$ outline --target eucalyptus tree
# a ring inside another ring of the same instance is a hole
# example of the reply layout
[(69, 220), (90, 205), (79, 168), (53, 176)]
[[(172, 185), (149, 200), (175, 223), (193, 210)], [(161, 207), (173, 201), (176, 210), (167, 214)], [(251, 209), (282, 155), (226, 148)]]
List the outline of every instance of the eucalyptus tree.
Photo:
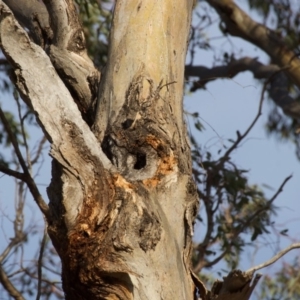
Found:
[[(66, 299), (203, 299), (248, 299), (260, 277), (253, 274), (262, 266), (244, 272), (235, 269), (236, 261), (231, 264), (233, 270), (221, 281), (216, 281), (210, 291), (197, 276), (203, 268), (209, 268), (219, 261), (239, 254), (248, 245), (240, 239), (241, 233), (250, 232), (253, 240), (267, 231), (274, 208), (273, 202), (289, 178), (285, 180), (273, 198), (267, 200), (261, 191), (249, 185), (244, 173), (230, 161), (230, 155), (247, 135), (260, 115), (260, 109), (254, 121), (244, 133), (237, 132), (237, 137), (232, 146), (217, 160), (213, 160), (207, 152), (205, 160), (200, 146), (192, 136), (189, 144), (183, 113), (183, 97), (186, 77), (200, 77), (190, 86), (191, 92), (204, 87), (207, 83), (218, 78), (231, 77), (245, 70), (251, 70), (255, 77), (266, 80), (262, 90), (261, 104), (266, 91), (282, 111), (294, 120), (298, 119), (298, 103), (290, 93), (289, 87), (299, 85), (298, 59), (293, 48), (287, 48), (277, 34), (262, 24), (255, 22), (232, 1), (205, 1), (220, 15), (222, 34), (239, 36), (266, 51), (272, 60), (271, 65), (264, 65), (255, 58), (224, 55), (224, 65), (213, 67), (190, 64), (185, 66), (186, 53), (201, 43), (195, 33), (199, 29), (191, 25), (192, 14), (196, 4), (194, 0), (138, 1), (116, 1), (113, 13), (104, 10), (102, 1), (43, 0), (6, 0), (0, 2), (0, 37), (4, 68), (22, 99), (27, 113), (20, 115), (20, 127), (14, 125), (12, 116), (1, 109), (0, 114), (4, 135), (13, 147), (18, 168), (14, 169), (1, 157), (0, 171), (19, 180), (20, 210), (23, 204), (22, 191), (26, 185), (45, 219), (49, 236), (60, 258), (62, 266), (62, 286)], [(52, 167), (51, 182), (47, 190), (49, 203), (44, 199), (32, 175), (32, 167), (36, 159), (22, 153), (23, 146), (28, 150), (23, 124), (24, 120), (34, 114), (45, 136), (39, 145), (48, 141), (51, 146)], [(203, 201), (209, 222), (204, 240), (197, 245), (193, 245), (193, 225), (199, 210), (199, 196)], [(3, 267), (0, 267), (0, 282), (12, 298), (23, 299), (22, 293)], [(25, 235), (16, 226), (14, 238), (0, 257), (2, 263), (12, 248), (25, 241)], [(38, 266), (37, 298), (47, 294), (42, 285), (41, 264), (39, 259)], [(221, 250), (215, 259), (211, 259), (213, 243), (220, 243)], [(272, 2), (267, 9), (250, 1), (257, 10), (262, 9), (266, 18)], [(226, 197), (228, 206), (225, 211), (217, 210)], [(44, 237), (40, 253), (41, 261), (46, 241)], [(102, 24), (95, 35), (95, 25), (100, 19)], [(202, 127), (196, 120), (196, 127)], [(17, 137), (22, 135), (23, 143)], [(228, 215), (233, 222), (227, 222)], [(191, 116), (197, 119), (197, 113)]]

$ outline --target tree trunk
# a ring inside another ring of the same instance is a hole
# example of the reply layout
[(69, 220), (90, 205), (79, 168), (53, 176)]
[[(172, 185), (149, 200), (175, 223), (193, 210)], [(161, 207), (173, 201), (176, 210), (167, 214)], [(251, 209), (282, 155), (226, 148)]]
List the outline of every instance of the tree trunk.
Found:
[[(115, 8), (108, 63), (101, 82), (100, 97), (94, 130), (104, 152), (116, 169), (107, 171), (98, 160), (94, 162), (93, 170), (86, 175), (93, 178), (82, 197), (81, 207), (71, 228), (67, 228), (68, 240), (64, 246), (63, 271), (64, 289), (68, 299), (192, 299), (194, 289), (189, 274), (189, 255), (191, 243), (190, 237), (192, 220), (191, 212), (196, 213), (196, 191), (191, 175), (190, 150), (187, 143), (182, 108), (184, 66), (191, 11), (191, 5), (184, 1), (166, 1), (159, 3), (152, 1), (118, 1)], [(55, 178), (50, 188), (50, 192), (58, 184)], [(68, 199), (68, 205), (73, 206), (72, 196)], [(78, 152), (82, 143), (78, 143)], [(184, 23), (178, 21), (184, 19)]]
[[(159, 2), (151, 0), (119, 0), (116, 4), (112, 27), (108, 62), (101, 79), (99, 97), (93, 127), (84, 114), (90, 109), (90, 99), (83, 99), (80, 103), (80, 92), (71, 94), (54, 69), (66, 63), (65, 56), (69, 55), (73, 60), (86, 59), (82, 51), (71, 47), (67, 39), (77, 43), (80, 32), (72, 24), (72, 20), (66, 19), (74, 32), (61, 38), (55, 32), (62, 23), (59, 14), (51, 18), (58, 18), (54, 32), (54, 46), (50, 48), (50, 58), (43, 49), (31, 42), (24, 30), (18, 25), (5, 5), (1, 2), (1, 43), (3, 51), (14, 67), (16, 85), (25, 101), (32, 106), (42, 127), (51, 143), (52, 169), (52, 180), (48, 190), (49, 199), (48, 232), (61, 258), (63, 286), (67, 299), (194, 299), (195, 289), (190, 272), (190, 260), (192, 229), (194, 218), (197, 213), (197, 191), (191, 175), (190, 149), (187, 141), (182, 107), (184, 79), (184, 67), (193, 1), (169, 0)], [(60, 3), (56, 11), (64, 14), (63, 3), (69, 8), (72, 1), (47, 1), (48, 12), (53, 3)], [(41, 81), (39, 70), (46, 70)], [(69, 75), (59, 70), (61, 77)]]

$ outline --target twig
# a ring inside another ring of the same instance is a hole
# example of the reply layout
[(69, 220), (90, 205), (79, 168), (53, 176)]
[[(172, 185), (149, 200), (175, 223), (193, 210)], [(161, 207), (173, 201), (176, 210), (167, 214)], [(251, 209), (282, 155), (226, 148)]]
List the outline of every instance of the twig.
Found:
[(287, 182), (288, 181), (292, 178), (292, 175), (291, 175), (287, 177), (280, 186), (276, 193), (274, 195), (268, 202), (268, 204), (272, 204), (272, 202), (276, 199), (280, 192), (281, 193), (283, 189), (283, 188)]
[(24, 181), (25, 179), (25, 175), (22, 173), (15, 171), (4, 166), (0, 164), (0, 171), (5, 174), (11, 176), (12, 176), (20, 180)]
[[(287, 182), (287, 181), (291, 179), (292, 175), (291, 175), (286, 178), (285, 179), (278, 189), (274, 195), (263, 208), (257, 211), (250, 217), (248, 219), (239, 230), (236, 231), (232, 239), (233, 240), (248, 226), (253, 219), (261, 213), (265, 211), (270, 204), (276, 199), (280, 192), (282, 192), (283, 188)], [(199, 262), (197, 266), (193, 269), (195, 273), (200, 271), (204, 267), (208, 268), (212, 266), (218, 262), (226, 255), (227, 251), (231, 248), (232, 244), (231, 242), (226, 248), (226, 250), (213, 260), (209, 262), (207, 261), (203, 263)]]
[(22, 155), (16, 138), (10, 127), (8, 122), (2, 109), (0, 107), (0, 120), (1, 120), (8, 135), (12, 144), (16, 154), (19, 162), (24, 173), (24, 180), (23, 180), (27, 185), (35, 201), (42, 212), (45, 215), (46, 219), (49, 219), (49, 210), (48, 206), (41, 195), (32, 177), (29, 172), (28, 168)]
[(7, 133), (13, 146), (19, 162), (25, 174), (28, 173), (28, 169), (26, 165), (25, 161), (20, 150), (17, 140), (13, 132), (12, 131), (10, 126), (8, 122), (2, 109), (1, 107), (0, 109), (0, 118)]
[(26, 134), (25, 133), (24, 122), (25, 118), (22, 117), (21, 106), (18, 96), (18, 94), (15, 98), (15, 99), (17, 103), (19, 119), (20, 119), (21, 130), (24, 144), (25, 145), (27, 161), (29, 172), (32, 176), (32, 169), (30, 156), (29, 149), (27, 142)]
[(25, 236), (20, 239), (17, 239), (16, 237), (11, 240), (11, 241), (3, 251), (0, 256), (0, 264), (4, 265), (3, 264), (3, 262), (5, 259), (9, 254), (13, 248), (15, 246), (23, 241), (23, 243), (26, 239), (26, 236), (24, 235)]
[(235, 239), (243, 230), (249, 226), (249, 225), (258, 215), (267, 210), (281, 192), (282, 192), (283, 188), (289, 179), (290, 180), (292, 177), (292, 175), (291, 175), (286, 178), (285, 179), (276, 192), (270, 200), (268, 200), (265, 206), (258, 210), (244, 222), (243, 221), (243, 225), (234, 233), (233, 239)]
[(42, 277), (42, 265), (43, 255), (45, 247), (45, 245), (47, 237), (47, 226), (45, 221), (45, 223), (44, 232), (42, 242), (41, 240), (41, 245), (39, 254), (38, 263), (38, 282), (37, 293), (36, 300), (39, 300), (41, 295), (41, 291)]
[(233, 150), (237, 148), (237, 147), (243, 139), (247, 136), (254, 126), (261, 115), (263, 101), (265, 92), (268, 84), (272, 76), (264, 83), (263, 88), (261, 94), (258, 111), (254, 119), (250, 125), (242, 135), (241, 136), (239, 132), (237, 132), (237, 138), (236, 140), (230, 148), (228, 149), (220, 160), (218, 165), (221, 166), (226, 161)]
[(8, 277), (1, 264), (0, 265), (0, 282), (5, 289), (9, 294), (11, 297), (17, 300), (24, 300), (23, 296), (22, 295), (15, 287), (11, 282)]
[(35, 156), (31, 161), (31, 164), (34, 165), (38, 160), (43, 149), (43, 144), (44, 146), (45, 142), (47, 142), (46, 136), (44, 135), (40, 141), (38, 146), (38, 150), (37, 148)]
[[(258, 111), (254, 119), (250, 125), (247, 129), (242, 135), (237, 131), (237, 139), (233, 144), (225, 153), (220, 159), (216, 167), (218, 168), (222, 168), (223, 164), (228, 160), (229, 156), (234, 149), (236, 149), (239, 144), (249, 133), (261, 115), (262, 107), (264, 96), (267, 86), (269, 82), (276, 73), (275, 71), (268, 79), (264, 84), (262, 89)], [(284, 186), (287, 182), (292, 176), (288, 176), (283, 182), (277, 191), (271, 199), (267, 203), (264, 207), (256, 212), (246, 220), (239, 230), (235, 231), (233, 239), (235, 239), (249, 224), (255, 217), (266, 210), (272, 203), (276, 199), (278, 195), (282, 190)], [(210, 262), (201, 262), (201, 258), (195, 267), (194, 270), (196, 273), (204, 267), (209, 267), (221, 260), (225, 256), (227, 252), (231, 247), (231, 242), (223, 253), (222, 253), (215, 259)], [(198, 257), (204, 254), (201, 250), (202, 246), (205, 250), (211, 237), (211, 228), (210, 231), (208, 226), (204, 240), (198, 247), (199, 253)], [(208, 222), (210, 224), (209, 220), (216, 211), (216, 209), (212, 211), (212, 207), (204, 200)], [(203, 197), (202, 196), (203, 200), (210, 198), (210, 187), (206, 186), (207, 195)]]
[(300, 248), (300, 243), (296, 243), (292, 244), (288, 247), (281, 251), (272, 258), (269, 260), (263, 263), (251, 268), (244, 273), (251, 274), (252, 274), (258, 270), (266, 267), (274, 263), (275, 262), (284, 255), (290, 251), (294, 249)]

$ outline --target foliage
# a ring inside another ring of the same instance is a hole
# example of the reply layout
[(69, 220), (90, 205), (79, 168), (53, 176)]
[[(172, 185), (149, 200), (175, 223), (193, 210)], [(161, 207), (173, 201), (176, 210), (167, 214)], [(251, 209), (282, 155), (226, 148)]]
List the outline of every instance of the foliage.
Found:
[[(276, 196), (269, 200), (265, 196), (263, 192), (257, 185), (249, 185), (247, 175), (248, 171), (240, 168), (230, 159), (230, 154), (237, 149), (242, 140), (242, 136), (239, 132), (235, 141), (230, 139), (229, 142), (235, 146), (233, 147), (224, 146), (218, 151), (219, 157), (214, 159), (210, 151), (204, 149), (200, 146), (192, 135), (190, 135), (192, 146), (192, 156), (194, 164), (193, 170), (195, 179), (198, 187), (198, 194), (204, 206), (204, 211), (197, 217), (204, 227), (206, 223), (206, 231), (204, 239), (195, 247), (197, 254), (194, 258), (194, 269), (198, 272), (204, 268), (210, 268), (219, 261), (224, 258), (230, 269), (234, 269), (238, 267), (242, 252), (250, 245), (261, 235), (270, 233), (270, 230), (273, 226), (272, 218), (276, 215), (276, 207), (273, 202)], [(199, 126), (200, 121), (196, 114), (193, 114), (195, 127), (203, 130)]]
[(105, 65), (107, 59), (108, 45), (108, 40), (110, 29), (112, 17), (112, 4), (108, 1), (99, 1), (93, 0), (89, 1), (85, 0), (76, 0), (77, 5), (78, 3), (80, 15), (86, 38), (88, 52), (90, 56), (93, 60), (96, 66), (100, 68)]
[(257, 299), (272, 300), (279, 300), (300, 299), (300, 278), (299, 274), (300, 264), (299, 257), (294, 259), (294, 262), (290, 263), (283, 263), (281, 268), (277, 271), (272, 276), (268, 275), (265, 276), (261, 285), (261, 289), (257, 295)]

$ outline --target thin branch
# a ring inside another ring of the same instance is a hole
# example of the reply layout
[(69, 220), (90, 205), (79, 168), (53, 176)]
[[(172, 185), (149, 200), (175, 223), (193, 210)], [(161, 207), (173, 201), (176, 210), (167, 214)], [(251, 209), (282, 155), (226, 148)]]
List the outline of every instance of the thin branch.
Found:
[(277, 191), (274, 195), (268, 202), (268, 204), (271, 204), (283, 190), (283, 188), (288, 181), (292, 178), (292, 175), (291, 175), (287, 177), (286, 177), (282, 184), (280, 186)]
[(49, 221), (50, 217), (49, 212), (49, 208), (39, 191), (36, 184), (31, 176), (28, 173), (28, 175), (25, 182), (26, 182), (29, 189), (34, 199), (42, 212), (48, 221)]
[[(199, 260), (198, 264), (193, 268), (193, 272), (197, 274), (198, 273), (204, 268), (208, 268), (214, 265), (220, 261), (227, 253), (231, 246), (232, 245), (228, 245), (224, 251), (217, 257), (211, 261), (205, 261)], [(199, 247), (198, 245), (197, 249)]]
[(259, 108), (256, 116), (250, 125), (247, 129), (242, 135), (237, 130), (237, 138), (236, 140), (230, 148), (228, 149), (220, 160), (218, 164), (220, 166), (221, 166), (225, 163), (224, 162), (228, 160), (229, 156), (233, 150), (235, 150), (242, 140), (247, 136), (254, 126), (258, 120), (261, 115), (263, 101), (264, 99), (264, 93), (266, 92), (267, 86), (269, 83), (274, 77), (274, 76), (280, 72), (282, 71), (280, 70), (278, 71), (273, 73), (265, 82), (262, 89), (259, 105)]
[(1, 120), (6, 131), (13, 146), (19, 162), (23, 170), (24, 174), (26, 174), (28, 173), (28, 169), (26, 164), (19, 147), (18, 142), (13, 132), (12, 131), (8, 121), (1, 107), (0, 108), (0, 120)]
[(290, 175), (284, 180), (276, 192), (270, 200), (268, 200), (265, 206), (258, 210), (243, 223), (243, 226), (242, 226), (234, 233), (233, 238), (234, 239), (246, 228), (248, 227), (252, 220), (254, 220), (258, 215), (267, 210), (277, 197), (283, 190), (283, 188), (288, 181), (292, 178), (292, 175)]
[(25, 147), (27, 160), (28, 170), (29, 168), (29, 172), (32, 176), (32, 167), (31, 162), (29, 149), (26, 136), (24, 125), (25, 118), (22, 117), (21, 106), (19, 99), (19, 97), (17, 94), (16, 99), (18, 109), (18, 113), (20, 121), (21, 129), (23, 140)]
[(45, 223), (44, 232), (42, 242), (41, 240), (41, 245), (39, 254), (38, 263), (38, 282), (37, 293), (36, 300), (39, 300), (41, 296), (41, 292), (42, 276), (42, 265), (43, 255), (45, 247), (47, 236), (47, 230), (46, 221)]
[(241, 136), (239, 132), (237, 132), (237, 138), (236, 140), (230, 148), (228, 149), (220, 160), (218, 164), (219, 165), (221, 166), (229, 157), (229, 156), (233, 150), (235, 150), (241, 141), (247, 136), (254, 126), (258, 120), (261, 115), (262, 110), (262, 106), (264, 98), (264, 94), (266, 90), (269, 80), (268, 80), (264, 83), (259, 104), (259, 108), (257, 113), (254, 119), (250, 125), (242, 135)]
[(11, 297), (17, 300), (24, 300), (23, 296), (22, 295), (11, 282), (8, 277), (2, 266), (2, 264), (0, 264), (0, 282), (5, 289), (9, 294)]
[[(53, 286), (58, 289), (60, 290), (60, 288), (56, 285), (60, 285), (63, 283), (60, 281), (52, 281), (45, 278), (41, 278), (41, 282), (47, 283), (49, 285)], [(34, 279), (38, 279), (38, 277), (33, 274), (35, 274), (31, 269), (31, 271), (27, 268), (22, 267), (21, 272), (23, 272), (31, 278)]]
[(300, 61), (297, 57), (294, 52), (289, 49), (284, 43), (283, 39), (280, 38), (276, 32), (260, 23), (256, 22), (236, 4), (231, 0), (206, 0), (217, 12), (220, 16), (226, 27), (226, 31), (233, 36), (237, 36), (257, 46), (267, 53), (279, 66), (285, 68), (285, 73), (292, 79), (294, 83), (300, 87), (300, 78), (299, 73), (300, 65)]
[[(260, 100), (259, 107), (257, 114), (252, 122), (245, 132), (242, 135), (238, 132), (236, 141), (233, 144), (225, 153), (219, 161), (217, 167), (221, 168), (226, 161), (228, 160), (229, 156), (234, 149), (236, 149), (239, 144), (248, 134), (256, 123), (261, 114), (263, 100), (264, 98), (264, 93), (266, 89), (267, 85), (269, 81), (266, 81), (263, 87)], [(225, 251), (212, 261), (208, 263), (206, 262), (204, 263), (200, 260), (194, 270), (195, 273), (200, 272), (201, 268), (205, 267), (210, 266), (218, 262), (224, 257), (231, 245), (228, 245)], [(211, 237), (212, 229), (208, 230), (212, 225), (208, 227), (204, 241), (204, 242), (199, 245), (199, 257), (201, 254), (201, 250), (200, 245), (204, 245), (205, 248)], [(208, 203), (204, 200), (208, 220), (210, 225), (212, 218), (213, 212), (212, 214), (212, 209)], [(206, 197), (203, 199), (209, 199), (210, 191), (210, 186), (208, 186), (209, 180), (207, 180), (206, 191)]]
[(38, 160), (43, 149), (43, 145), (47, 142), (47, 139), (45, 135), (44, 135), (40, 142), (39, 141), (38, 149), (36, 151), (35, 157), (31, 160), (31, 164), (34, 165)]
[(42, 267), (50, 272), (52, 272), (52, 273), (61, 277), (61, 272), (59, 272), (51, 268), (46, 265), (45, 265)]
[(300, 243), (296, 243), (292, 244), (288, 247), (281, 251), (272, 258), (269, 260), (263, 263), (249, 269), (244, 273), (251, 274), (252, 274), (258, 270), (259, 270), (268, 266), (272, 264), (282, 257), (283, 256), (290, 251), (294, 249), (300, 248)]
[(2, 109), (0, 107), (0, 120), (1, 120), (8, 135), (12, 144), (16, 154), (19, 162), (23, 170), (24, 174), (24, 181), (27, 185), (34, 199), (42, 212), (46, 217), (48, 220), (49, 218), (49, 210), (48, 206), (41, 195), (33, 179), (30, 174), (24, 159), (21, 153), (17, 140), (10, 127), (8, 122)]
[[(284, 180), (276, 192), (263, 208), (257, 211), (245, 221), (242, 227), (238, 230), (234, 232), (232, 239), (232, 241), (248, 226), (252, 220), (267, 209), (274, 201), (281, 192), (282, 192), (283, 188), (287, 182), (291, 179), (292, 175), (290, 175)], [(205, 261), (205, 262), (201, 261), (193, 268), (194, 272), (197, 273), (203, 268), (207, 268), (212, 266), (220, 261), (226, 254), (228, 250), (232, 246), (232, 242), (226, 247), (226, 248), (218, 257), (213, 260), (209, 262)], [(196, 248), (200, 248), (200, 247), (204, 243), (202, 243)]]
[(209, 68), (204, 66), (193, 66), (187, 65), (185, 68), (185, 77), (197, 77), (200, 79), (194, 82), (190, 90), (192, 92), (205, 87), (206, 84), (214, 80), (233, 78), (241, 72), (250, 71), (256, 79), (267, 79), (275, 73), (276, 73), (270, 81), (269, 89), (268, 89), (270, 98), (274, 101), (275, 105), (280, 107), (286, 115), (296, 119), (300, 119), (300, 103), (290, 95), (290, 81), (284, 73), (285, 69), (273, 64), (265, 65), (258, 61), (257, 58), (244, 57), (239, 59), (232, 58), (227, 64)]
[(9, 64), (6, 58), (0, 58), (0, 65), (9, 65)]
[(0, 264), (4, 264), (1, 262), (3, 262), (9, 253), (10, 253), (14, 246), (15, 246), (19, 243), (21, 243), (21, 242), (26, 240), (26, 236), (24, 235), (22, 239), (17, 239), (16, 237), (12, 238), (11, 242), (8, 244), (6, 248), (5, 248), (0, 256)]
[(12, 176), (18, 179), (23, 181), (25, 180), (25, 176), (24, 173), (21, 173), (8, 168), (0, 164), (0, 172), (1, 172), (7, 175)]

